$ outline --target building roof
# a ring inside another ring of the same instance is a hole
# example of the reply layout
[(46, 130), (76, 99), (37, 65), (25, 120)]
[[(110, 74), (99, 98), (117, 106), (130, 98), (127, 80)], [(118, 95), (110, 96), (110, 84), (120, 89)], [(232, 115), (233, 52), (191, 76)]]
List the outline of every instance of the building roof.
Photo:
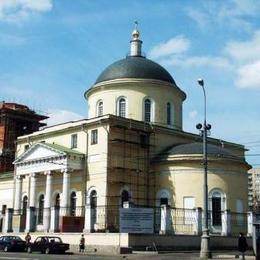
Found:
[(72, 155), (84, 155), (84, 154), (78, 151), (56, 144), (44, 143), (43, 142), (43, 146), (46, 146), (51, 148), (65, 153), (65, 154)]
[[(191, 143), (187, 144), (184, 144), (175, 146), (169, 149), (166, 153), (166, 154), (171, 155), (178, 155), (183, 154), (181, 155), (186, 155), (203, 154), (203, 144), (201, 143)], [(226, 156), (230, 157), (231, 156), (235, 157), (233, 154), (226, 149), (221, 146), (211, 145), (213, 144), (207, 144), (207, 152), (208, 156), (216, 156), (221, 157)]]
[(142, 56), (127, 56), (126, 58), (115, 62), (109, 66), (100, 74), (95, 83), (96, 84), (105, 81), (117, 79), (129, 78), (148, 79), (152, 79), (164, 81), (177, 85), (169, 72), (160, 65)]

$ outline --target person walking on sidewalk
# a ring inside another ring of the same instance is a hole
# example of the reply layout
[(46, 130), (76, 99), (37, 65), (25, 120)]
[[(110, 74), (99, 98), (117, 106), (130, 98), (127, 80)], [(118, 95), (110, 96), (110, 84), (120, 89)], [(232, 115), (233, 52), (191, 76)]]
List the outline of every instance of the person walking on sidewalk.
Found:
[(80, 239), (79, 248), (79, 252), (84, 252), (85, 248), (85, 241), (84, 234), (82, 234)]
[(25, 237), (26, 244), (26, 248), (28, 248), (29, 244), (30, 246), (31, 237), (29, 233), (29, 231)]
[(247, 241), (242, 232), (239, 234), (238, 243), (238, 251), (241, 252), (242, 259), (244, 260), (245, 258), (245, 253), (247, 249), (248, 246)]

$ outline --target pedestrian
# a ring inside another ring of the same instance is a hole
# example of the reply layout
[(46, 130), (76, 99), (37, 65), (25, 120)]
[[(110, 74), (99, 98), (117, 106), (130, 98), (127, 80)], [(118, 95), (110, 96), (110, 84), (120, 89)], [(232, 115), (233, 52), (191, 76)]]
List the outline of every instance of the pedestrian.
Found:
[(25, 237), (26, 245), (27, 249), (30, 244), (31, 238), (31, 237), (29, 233), (29, 231)]
[(84, 252), (85, 248), (85, 241), (84, 234), (82, 234), (80, 239), (79, 248), (79, 252)]
[(238, 244), (238, 251), (241, 252), (242, 259), (244, 260), (245, 258), (245, 251), (247, 250), (248, 244), (247, 246), (247, 241), (242, 232), (239, 233)]

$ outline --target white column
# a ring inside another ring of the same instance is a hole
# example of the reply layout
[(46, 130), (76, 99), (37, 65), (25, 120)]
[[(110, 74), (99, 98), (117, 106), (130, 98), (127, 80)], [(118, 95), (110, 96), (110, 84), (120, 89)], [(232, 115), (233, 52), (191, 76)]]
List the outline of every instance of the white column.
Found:
[(36, 187), (36, 174), (34, 173), (30, 175), (30, 191), (29, 206), (31, 207), (35, 207), (35, 203)]
[(3, 229), (4, 233), (11, 232), (13, 232), (12, 226), (13, 210), (14, 209), (9, 208), (5, 210), (7, 211), (6, 212), (4, 222), (4, 228), (3, 226), (4, 230)]
[(88, 204), (89, 205), (85, 205), (85, 218), (84, 229), (84, 233), (90, 233), (91, 231), (91, 206)]
[(225, 210), (225, 211), (221, 213), (222, 221), (222, 234), (223, 236), (227, 236), (231, 234), (231, 217), (230, 212), (229, 210)]
[(168, 205), (161, 205), (161, 221), (160, 230), (160, 234), (167, 234), (170, 230), (171, 229), (170, 222), (170, 209)]
[(253, 234), (253, 228), (254, 216), (252, 211), (247, 213), (247, 217), (248, 221), (247, 220), (248, 225), (247, 230), (247, 234), (248, 236), (252, 236)]
[(200, 208), (195, 208), (193, 211), (193, 233), (196, 235), (201, 235), (202, 233), (202, 209)]
[(35, 229), (35, 217), (36, 219), (35, 212), (35, 205), (36, 187), (36, 175), (37, 174), (33, 173), (31, 174), (30, 175), (30, 183), (29, 200), (29, 207), (27, 208), (26, 225), (26, 232), (34, 231)]
[(55, 228), (56, 230), (55, 220), (56, 214), (55, 216), (56, 210), (56, 208), (55, 207), (51, 207), (51, 217), (50, 228), (50, 232), (55, 232), (56, 231)]
[(63, 172), (63, 182), (62, 193), (61, 210), (61, 214), (62, 216), (66, 216), (68, 211), (69, 204), (69, 200), (70, 182), (70, 173), (66, 168)]
[(51, 202), (52, 184), (52, 180), (53, 176), (51, 172), (49, 171), (48, 171), (44, 173), (46, 176), (46, 188), (44, 204), (44, 217), (43, 221), (44, 231), (48, 231), (50, 227), (50, 216), (51, 218), (50, 210)]
[(15, 195), (14, 206), (14, 210), (17, 211), (21, 209), (21, 201), (22, 185), (22, 176), (16, 176), (15, 181)]

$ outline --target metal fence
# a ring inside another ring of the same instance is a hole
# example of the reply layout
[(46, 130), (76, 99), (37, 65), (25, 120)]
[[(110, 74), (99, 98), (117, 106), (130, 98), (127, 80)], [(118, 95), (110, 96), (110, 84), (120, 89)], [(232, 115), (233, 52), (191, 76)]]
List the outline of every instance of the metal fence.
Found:
[(231, 232), (233, 235), (237, 235), (241, 232), (245, 234), (247, 233), (248, 225), (248, 217), (247, 213), (242, 213), (230, 212), (231, 226)]
[[(63, 207), (54, 207), (46, 209), (44, 208), (34, 208), (33, 214), (35, 218), (35, 225), (42, 225), (44, 221), (45, 216), (53, 217), (60, 219), (61, 216), (78, 217), (84, 218), (83, 223), (84, 225), (85, 216), (90, 218), (91, 223), (91, 232), (120, 232), (120, 208), (118, 205), (110, 206), (93, 206), (89, 205), (89, 207), (82, 206), (62, 208)], [(167, 234), (188, 234), (192, 235), (198, 233), (200, 230), (204, 215), (202, 210), (198, 211), (198, 209), (190, 209), (167, 207)], [(248, 213), (224, 212), (221, 211), (217, 212), (208, 211), (208, 219), (209, 229), (211, 234), (222, 234), (225, 229), (229, 231), (232, 235), (238, 235), (240, 232), (247, 233), (248, 225)], [(162, 207), (153, 207), (154, 220), (153, 225), (154, 229), (154, 233), (160, 233), (162, 230)], [(20, 215), (22, 219), (21, 223), (21, 227), (25, 229), (26, 211), (23, 210), (13, 211), (13, 217)]]

